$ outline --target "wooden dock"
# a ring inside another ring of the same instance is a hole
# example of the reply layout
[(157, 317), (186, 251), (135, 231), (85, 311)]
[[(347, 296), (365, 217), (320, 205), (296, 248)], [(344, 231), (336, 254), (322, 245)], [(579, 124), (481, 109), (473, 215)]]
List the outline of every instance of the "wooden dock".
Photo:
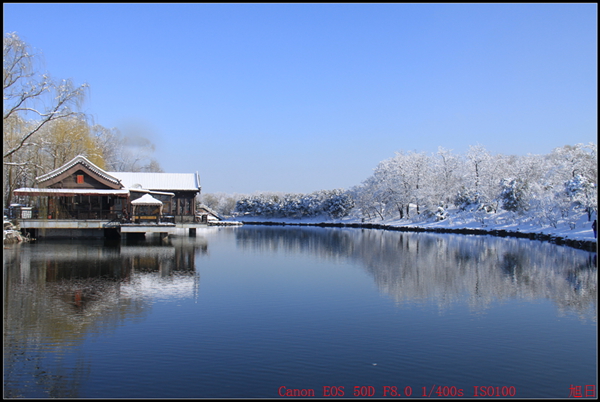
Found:
[(150, 233), (156, 233), (163, 237), (175, 234), (181, 229), (187, 230), (188, 236), (195, 236), (197, 229), (209, 227), (208, 223), (122, 223), (117, 221), (97, 220), (62, 220), (40, 219), (19, 219), (18, 224), (21, 229), (29, 233), (31, 237), (36, 238), (47, 237), (68, 237), (72, 238), (87, 237), (97, 238), (108, 237), (118, 237), (122, 235), (134, 234), (143, 235)]

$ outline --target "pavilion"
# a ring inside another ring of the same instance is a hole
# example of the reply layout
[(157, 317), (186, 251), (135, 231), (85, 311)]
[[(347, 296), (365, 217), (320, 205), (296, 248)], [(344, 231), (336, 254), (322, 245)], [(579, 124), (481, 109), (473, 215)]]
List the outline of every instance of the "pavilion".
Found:
[(167, 223), (192, 223), (196, 222), (195, 199), (201, 190), (198, 173), (107, 172), (95, 165), (83, 156), (79, 155), (64, 165), (50, 172), (36, 178), (36, 188), (20, 188), (13, 191), (15, 196), (28, 199), (28, 205), (32, 207), (30, 218), (34, 220), (61, 221), (97, 221), (107, 223), (138, 223), (142, 222)]

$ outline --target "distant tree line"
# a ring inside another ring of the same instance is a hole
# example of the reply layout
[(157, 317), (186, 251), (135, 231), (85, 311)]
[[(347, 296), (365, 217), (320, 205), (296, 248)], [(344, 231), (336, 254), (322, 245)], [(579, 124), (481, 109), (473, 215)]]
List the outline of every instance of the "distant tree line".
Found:
[(324, 215), (334, 219), (341, 218), (348, 215), (355, 205), (352, 196), (348, 193), (339, 189), (335, 190), (324, 190), (315, 192), (308, 194), (261, 194), (247, 197), (243, 197), (236, 202), (235, 210), (238, 214), (254, 216), (304, 218)]
[(325, 190), (307, 194), (262, 193), (250, 195), (205, 194), (201, 201), (225, 216), (244, 215), (262, 217), (285, 217), (298, 218), (322, 216), (337, 219), (350, 215), (367, 220), (401, 219), (409, 221), (436, 220), (448, 219), (451, 209), (473, 214), (483, 222), (488, 215), (501, 211), (510, 211), (515, 217), (526, 218), (539, 224), (555, 226), (561, 220), (576, 219), (578, 212), (587, 214), (589, 220), (597, 213), (597, 145), (591, 144), (564, 145), (545, 155), (530, 155), (522, 156), (491, 154), (481, 145), (471, 146), (464, 156), (442, 148), (434, 154), (411, 152), (397, 152), (394, 156), (379, 163), (372, 175), (359, 185), (347, 190)]
[(88, 90), (88, 84), (76, 86), (69, 80), (55, 80), (41, 70), (41, 56), (32, 52), (29, 45), (19, 38), (16, 33), (6, 33), (3, 40), (3, 204), (7, 207), (13, 200), (13, 189), (34, 186), (36, 177), (59, 167), (78, 155), (86, 156), (91, 162), (108, 171), (162, 171), (158, 162), (153, 158), (154, 144), (144, 136), (124, 135), (117, 129), (109, 129), (91, 122), (90, 117), (78, 111)]
[(482, 145), (470, 146), (466, 155), (455, 154), (441, 147), (434, 155), (412, 152), (399, 152), (393, 157), (379, 163), (371, 177), (349, 191), (353, 195), (356, 206), (362, 215), (368, 218), (426, 219), (433, 217), (444, 219), (449, 208), (482, 214), (497, 212), (501, 209), (523, 215), (537, 216), (542, 224), (548, 223), (554, 225), (559, 219), (567, 218), (571, 210), (585, 211), (590, 219), (597, 211), (597, 145), (590, 143), (563, 146), (555, 149), (548, 155), (530, 155), (522, 156), (491, 154)]

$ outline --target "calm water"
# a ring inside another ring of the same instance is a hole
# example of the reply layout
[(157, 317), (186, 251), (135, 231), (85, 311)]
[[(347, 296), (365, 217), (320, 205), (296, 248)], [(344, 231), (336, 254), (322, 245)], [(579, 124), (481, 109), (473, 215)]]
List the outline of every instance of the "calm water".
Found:
[(569, 397), (571, 389), (584, 395), (597, 385), (597, 272), (595, 254), (534, 241), (477, 236), (410, 234), (375, 230), (247, 227), (199, 230), (197, 238), (175, 237), (162, 243), (151, 238), (140, 242), (50, 241), (14, 246), (4, 251), (4, 397), (152, 398), (275, 397), (295, 388), (322, 398), (324, 393), (353, 398), (355, 386), (362, 395), (387, 396), (456, 396), (473, 397), (475, 392), (516, 393), (516, 397)]

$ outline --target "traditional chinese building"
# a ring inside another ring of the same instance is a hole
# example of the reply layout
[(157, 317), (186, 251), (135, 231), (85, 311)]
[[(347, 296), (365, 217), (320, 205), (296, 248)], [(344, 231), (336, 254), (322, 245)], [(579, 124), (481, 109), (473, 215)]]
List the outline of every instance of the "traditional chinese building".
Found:
[(36, 178), (36, 188), (20, 188), (14, 191), (15, 196), (28, 198), (28, 203), (32, 208), (31, 220), (37, 220), (118, 222), (123, 223), (131, 222), (136, 223), (149, 222), (157, 224), (162, 223), (193, 223), (195, 219), (195, 196), (201, 192), (198, 173), (149, 173), (127, 172), (107, 172), (95, 165), (83, 156), (78, 156), (57, 169)]
[(130, 191), (132, 201), (142, 196), (143, 194), (148, 193), (163, 203), (163, 215), (168, 216), (173, 216), (175, 222), (193, 222), (195, 215), (195, 197), (201, 190), (198, 174), (180, 173), (157, 173), (135, 172), (107, 172), (107, 174), (118, 178), (122, 185)]

